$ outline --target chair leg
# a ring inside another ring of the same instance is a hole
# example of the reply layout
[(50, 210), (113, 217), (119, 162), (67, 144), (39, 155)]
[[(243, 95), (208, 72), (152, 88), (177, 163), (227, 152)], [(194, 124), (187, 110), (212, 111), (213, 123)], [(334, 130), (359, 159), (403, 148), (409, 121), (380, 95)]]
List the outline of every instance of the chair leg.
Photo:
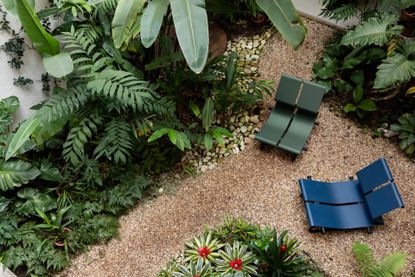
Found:
[(354, 179), (353, 175), (352, 177), (351, 175), (349, 178), (350, 181), (353, 181)]
[(320, 122), (319, 121), (315, 121), (314, 125), (315, 124), (317, 126), (321, 125), (320, 124)]
[(310, 180), (312, 179), (312, 176), (308, 175), (310, 176), (307, 176), (307, 179)]
[(264, 150), (265, 149), (265, 145), (262, 141), (260, 144), (260, 150)]
[(308, 147), (306, 146), (304, 146), (303, 149), (304, 151), (308, 151)]
[(368, 234), (372, 234), (373, 232), (371, 228), (369, 227), (367, 227), (367, 230)]
[(292, 161), (293, 162), (296, 160), (297, 156), (296, 154), (292, 154), (292, 159), (291, 157)]

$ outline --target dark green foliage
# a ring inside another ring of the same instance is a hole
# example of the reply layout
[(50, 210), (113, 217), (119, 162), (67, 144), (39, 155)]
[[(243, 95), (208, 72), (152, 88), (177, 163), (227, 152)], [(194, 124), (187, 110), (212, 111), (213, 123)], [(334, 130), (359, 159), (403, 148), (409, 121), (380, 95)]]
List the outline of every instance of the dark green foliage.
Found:
[(400, 144), (400, 148), (407, 154), (411, 157), (415, 152), (415, 112), (411, 113), (413, 114), (408, 113), (404, 114), (398, 119), (398, 123), (394, 124), (393, 123), (390, 127), (391, 130), (399, 133), (399, 139), (401, 140)]
[[(222, 273), (226, 271), (230, 276), (287, 277), (291, 276), (304, 277), (322, 277), (323, 273), (321, 271), (307, 253), (299, 249), (299, 243), (297, 239), (288, 237), (288, 231), (283, 231), (279, 236), (275, 230), (268, 227), (262, 228), (258, 225), (250, 223), (244, 219), (239, 219), (227, 217), (224, 223), (212, 229), (206, 228), (203, 235), (199, 237), (195, 237), (192, 241), (185, 244), (184, 258), (176, 259), (169, 262), (166, 268), (161, 271), (157, 276), (159, 277), (176, 276), (183, 276), (177, 273), (180, 268), (190, 268), (189, 260), (194, 262), (203, 257), (211, 267), (212, 273), (205, 274), (207, 276), (229, 276)], [(210, 259), (196, 251), (204, 245), (209, 251)], [(231, 267), (231, 263), (238, 262), (235, 258), (237, 256), (242, 266), (238, 271)], [(239, 249), (244, 249), (241, 253)]]
[(258, 238), (258, 234), (260, 230), (260, 227), (249, 222), (244, 219), (239, 219), (235, 218), (227, 217), (223, 224), (214, 229), (213, 233), (213, 237), (221, 241), (231, 244), (235, 241), (240, 241), (245, 243)]
[[(116, 234), (118, 226), (117, 216), (132, 208), (142, 196), (142, 192), (149, 186), (149, 180), (142, 176), (135, 170), (123, 171), (118, 168), (109, 169), (109, 175), (105, 181), (105, 188), (98, 184), (89, 183), (87, 192), (82, 189), (85, 185), (84, 181), (88, 179), (84, 176), (74, 183), (61, 183), (62, 188), (40, 189), (29, 187), (10, 193), (6, 196), (0, 196), (0, 210), (2, 214), (0, 221), (0, 257), (5, 265), (13, 270), (25, 270), (29, 273), (45, 276), (60, 270), (69, 264), (70, 255), (85, 250), (88, 245), (108, 240)], [(91, 169), (85, 171), (85, 174), (91, 174)], [(41, 184), (33, 182), (32, 185), (38, 186)], [(88, 167), (94, 167), (90, 163)]]
[(278, 235), (275, 229), (273, 230), (265, 228), (258, 233), (258, 239), (252, 241), (250, 245), (251, 249), (257, 256), (260, 261), (260, 267), (262, 270), (262, 276), (282, 276), (296, 276), (300, 277), (307, 276), (316, 276), (309, 261), (306, 260), (306, 256), (304, 256), (298, 248), (299, 244), (298, 239), (289, 239), (287, 230)]
[(223, 16), (232, 23), (236, 22), (238, 20), (242, 19), (244, 20), (250, 17), (255, 17), (260, 10), (260, 9), (255, 0), (230, 0), (232, 1), (224, 0), (206, 0), (206, 9), (210, 12), (219, 16)]

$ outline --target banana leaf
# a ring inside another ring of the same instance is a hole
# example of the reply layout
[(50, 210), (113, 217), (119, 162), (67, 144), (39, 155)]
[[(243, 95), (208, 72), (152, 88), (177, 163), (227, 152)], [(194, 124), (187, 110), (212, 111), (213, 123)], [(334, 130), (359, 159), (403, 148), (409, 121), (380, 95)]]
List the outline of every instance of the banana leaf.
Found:
[(203, 69), (206, 63), (208, 55), (209, 42), (208, 19), (204, 0), (170, 0), (170, 3), (177, 37), (184, 56), (191, 70), (199, 74)]
[(24, 29), (26, 33), (33, 43), (35, 48), (41, 55), (45, 55), (45, 54), (53, 56), (59, 53), (59, 41), (47, 32), (42, 25), (37, 17), (34, 9), (31, 5), (28, 0), (15, 0), (14, 2), (17, 14)]
[(284, 39), (293, 47), (296, 49), (301, 45), (304, 40), (307, 33), (307, 30), (303, 24), (301, 19), (294, 6), (290, 0), (256, 0), (258, 5), (267, 15), (273, 24), (281, 34)]

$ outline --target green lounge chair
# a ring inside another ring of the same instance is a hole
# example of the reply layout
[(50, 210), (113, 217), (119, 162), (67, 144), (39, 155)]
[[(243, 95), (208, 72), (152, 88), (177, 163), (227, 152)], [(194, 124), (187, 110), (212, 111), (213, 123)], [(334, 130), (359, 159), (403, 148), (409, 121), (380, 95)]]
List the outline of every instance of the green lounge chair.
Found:
[(294, 158), (301, 153), (314, 125), (321, 103), (323, 97), (326, 92), (326, 88), (320, 85), (293, 77), (285, 75), (282, 75), (276, 96), (276, 104), (269, 117), (260, 132), (256, 135), (256, 139), (261, 142), (261, 150), (265, 143), (294, 154)]
[(288, 128), (286, 133), (276, 147), (287, 151), (295, 155), (299, 155), (303, 149), (305, 144), (307, 141), (315, 122), (322, 99), (326, 91), (326, 88), (320, 85), (310, 82), (304, 81), (303, 87), (300, 94), (297, 104), (297, 109), (291, 123)]
[(296, 108), (296, 101), (303, 81), (297, 78), (285, 75), (282, 75), (277, 91), (275, 99), (276, 100), (276, 104), (266, 122), (255, 138), (261, 142), (261, 147), (265, 144), (276, 146), (281, 139), (291, 121)]

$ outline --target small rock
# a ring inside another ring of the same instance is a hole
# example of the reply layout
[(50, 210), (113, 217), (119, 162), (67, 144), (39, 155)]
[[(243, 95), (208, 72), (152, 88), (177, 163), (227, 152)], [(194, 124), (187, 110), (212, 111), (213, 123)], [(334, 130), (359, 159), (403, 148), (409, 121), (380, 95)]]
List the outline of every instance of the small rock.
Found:
[(246, 126), (242, 126), (240, 130), (242, 134), (243, 133), (245, 133), (249, 130), (248, 129)]
[(161, 194), (164, 192), (164, 188), (161, 187), (161, 189), (160, 187), (158, 191), (160, 195)]
[(257, 115), (250, 117), (249, 121), (255, 124), (258, 124), (259, 122), (259, 120), (258, 115)]
[(251, 144), (252, 143), (252, 139), (249, 137), (247, 137), (244, 139), (244, 143), (247, 145)]
[(200, 169), (201, 172), (206, 172), (208, 168), (208, 166), (204, 165), (202, 165)]

